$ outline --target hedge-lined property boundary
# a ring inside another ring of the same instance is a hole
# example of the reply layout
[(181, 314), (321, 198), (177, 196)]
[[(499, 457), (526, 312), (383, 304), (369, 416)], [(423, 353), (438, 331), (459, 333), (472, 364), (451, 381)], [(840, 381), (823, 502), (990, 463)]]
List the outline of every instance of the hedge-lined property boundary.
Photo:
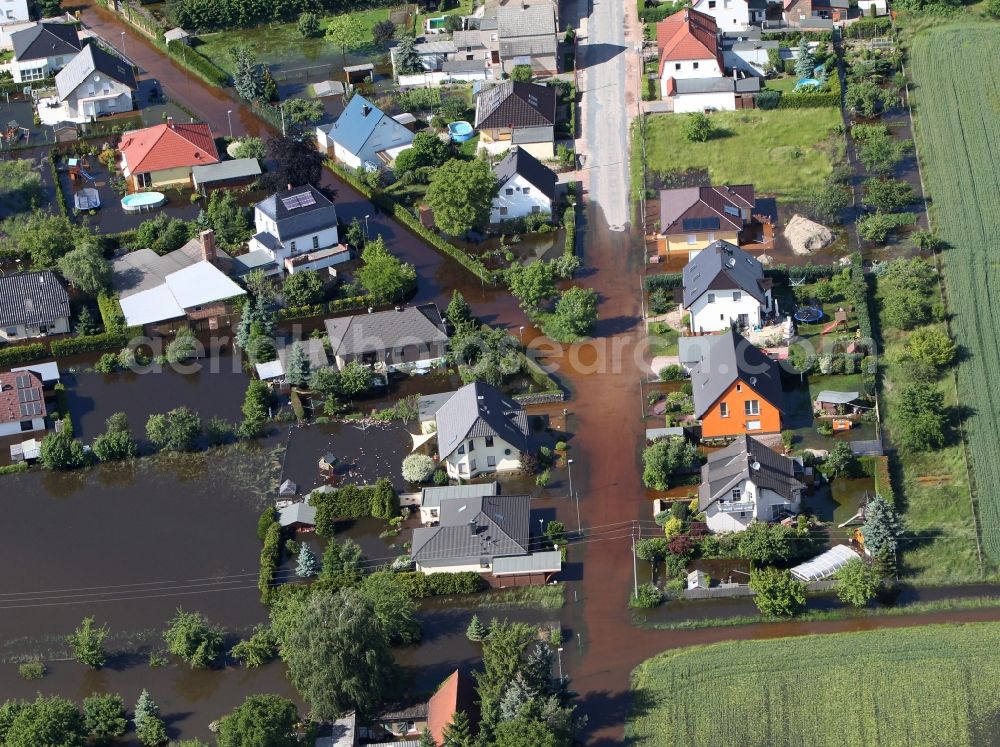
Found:
[(412, 232), (429, 243), (436, 249), (457, 262), (484, 282), (495, 285), (497, 281), (496, 275), (478, 260), (453, 246), (421, 224), (408, 209), (383, 194), (373, 192), (370, 188), (360, 182), (354, 174), (328, 159), (326, 165), (329, 170), (350, 184), (374, 203), (379, 209), (397, 219)]

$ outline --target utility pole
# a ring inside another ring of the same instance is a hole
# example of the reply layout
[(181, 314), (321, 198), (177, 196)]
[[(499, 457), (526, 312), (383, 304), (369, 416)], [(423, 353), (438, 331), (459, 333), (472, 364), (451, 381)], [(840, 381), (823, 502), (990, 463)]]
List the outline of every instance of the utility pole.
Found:
[(635, 546), (635, 525), (633, 522), (632, 533), (632, 544), (633, 566), (634, 590), (634, 594), (637, 598), (638, 594), (637, 571), (637, 564)]

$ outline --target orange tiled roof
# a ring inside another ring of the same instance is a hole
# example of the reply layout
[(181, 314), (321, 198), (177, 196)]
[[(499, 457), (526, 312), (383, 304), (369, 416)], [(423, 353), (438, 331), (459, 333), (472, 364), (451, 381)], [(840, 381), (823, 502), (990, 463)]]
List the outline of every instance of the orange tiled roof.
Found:
[(170, 123), (124, 133), (119, 147), (131, 174), (149, 172), (175, 168), (218, 163), (219, 157), (209, 124)]
[(463, 710), (472, 722), (474, 720), (472, 686), (468, 678), (456, 669), (441, 685), (428, 702), (428, 717), (427, 728), (437, 744), (444, 744), (444, 728), (451, 724), (455, 712)]
[(723, 65), (718, 49), (717, 32), (717, 24), (713, 18), (697, 11), (686, 9), (670, 16), (657, 24), (657, 42), (660, 59), (660, 74), (662, 78), (664, 62), (669, 61), (715, 59), (722, 71)]
[(46, 416), (46, 411), (41, 380), (34, 372), (18, 372), (0, 373), (0, 423), (15, 423), (23, 420)]

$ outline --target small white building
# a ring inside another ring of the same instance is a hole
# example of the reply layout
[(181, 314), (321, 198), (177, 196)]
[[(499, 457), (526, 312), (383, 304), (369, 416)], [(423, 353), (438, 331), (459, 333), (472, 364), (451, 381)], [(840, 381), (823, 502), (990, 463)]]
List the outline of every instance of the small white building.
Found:
[(765, 277), (761, 263), (739, 247), (724, 241), (716, 241), (698, 253), (683, 269), (683, 287), (682, 306), (691, 316), (691, 330), (698, 334), (722, 331), (734, 326), (740, 329), (761, 326), (774, 309), (771, 280)]
[(748, 435), (742, 435), (728, 446), (709, 455), (706, 463), (702, 467), (699, 494), (699, 511), (705, 512), (708, 529), (713, 532), (731, 532), (745, 530), (753, 521), (772, 522), (799, 512), (803, 486), (795, 477), (795, 464), (792, 459), (778, 454), (759, 441)]
[(267, 255), (274, 264), (264, 270), (266, 274), (285, 272), (290, 274), (305, 269), (324, 269), (351, 259), (349, 248), (339, 242), (336, 208), (331, 201), (310, 184), (305, 186), (279, 192), (257, 203), (254, 211), (255, 235), (249, 240), (249, 254), (260, 253)]
[(501, 162), (493, 168), (498, 184), (496, 196), (492, 200), (490, 223), (496, 223), (525, 217), (532, 214), (546, 213), (551, 215), (553, 202), (555, 198), (557, 178), (553, 172), (527, 151), (517, 146), (511, 148)]
[(68, 294), (51, 270), (40, 271), (0, 275), (0, 339), (11, 341), (69, 332), (71, 311)]
[(521, 405), (489, 385), (476, 381), (463, 387), (446, 399), (440, 398), (434, 416), (439, 459), (452, 479), (471, 479), (478, 475), (517, 470), (521, 468), (521, 455), (531, 449), (527, 417)]
[(764, 21), (766, 12), (766, 0), (697, 0), (690, 6), (694, 10), (712, 17), (721, 31), (739, 31), (752, 26), (758, 26)]
[(355, 94), (335, 123), (316, 128), (317, 146), (319, 150), (350, 169), (364, 168), (369, 171), (390, 168), (398, 154), (412, 146), (413, 132), (394, 118), (387, 115), (359, 94)]
[(101, 115), (132, 111), (134, 107), (134, 93), (138, 88), (132, 67), (119, 57), (111, 54), (89, 42), (55, 77), (58, 100), (66, 111), (65, 119), (69, 121), (89, 121)]
[(42, 382), (37, 375), (29, 371), (0, 373), (0, 437), (44, 430), (46, 412)]
[(5, 50), (11, 49), (12, 45), (10, 37), (12, 33), (27, 27), (31, 24), (30, 6), (27, 0), (0, 0), (0, 49)]
[(10, 37), (15, 59), (8, 65), (15, 82), (31, 82), (51, 77), (69, 63), (72, 58), (76, 56), (82, 47), (76, 27), (70, 24), (51, 22), (39, 22), (12, 33)]

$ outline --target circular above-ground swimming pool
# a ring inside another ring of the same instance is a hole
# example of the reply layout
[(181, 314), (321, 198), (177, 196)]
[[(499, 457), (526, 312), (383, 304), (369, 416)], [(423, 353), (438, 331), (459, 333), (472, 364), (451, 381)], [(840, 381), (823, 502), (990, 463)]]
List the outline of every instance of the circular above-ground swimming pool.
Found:
[(449, 124), (448, 127), (449, 134), (452, 141), (458, 143), (464, 142), (470, 139), (475, 135), (475, 131), (472, 125), (466, 121), (457, 121)]
[(823, 312), (821, 308), (807, 306), (798, 308), (793, 315), (794, 319), (799, 322), (806, 323), (814, 323), (819, 321), (823, 316)]
[(802, 89), (822, 87), (823, 83), (819, 80), (815, 78), (803, 78), (797, 82), (793, 90), (798, 91)]
[(159, 192), (139, 192), (124, 196), (121, 200), (122, 207), (126, 213), (135, 213), (159, 207), (166, 203), (165, 195)]

